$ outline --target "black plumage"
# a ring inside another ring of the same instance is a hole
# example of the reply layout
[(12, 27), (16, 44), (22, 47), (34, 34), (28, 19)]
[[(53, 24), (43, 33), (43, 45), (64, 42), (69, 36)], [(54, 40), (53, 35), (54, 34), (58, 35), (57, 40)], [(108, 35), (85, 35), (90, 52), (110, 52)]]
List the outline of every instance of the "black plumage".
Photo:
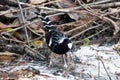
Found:
[(48, 32), (46, 34), (46, 41), (48, 45), (48, 46), (51, 50), (57, 54), (64, 54), (70, 50), (72, 48), (67, 45), (72, 43), (71, 42), (63, 33), (62, 33), (56, 30)]
[(44, 26), (46, 33), (45, 37), (46, 41), (47, 44), (51, 51), (57, 54), (66, 54), (72, 47), (72, 43), (65, 34), (64, 34), (56, 29), (56, 28), (49, 19), (48, 16), (47, 17), (45, 13), (38, 14), (40, 13), (36, 13), (40, 19), (41, 19), (44, 24)]
[(45, 32), (45, 36), (46, 42), (51, 51), (57, 54), (65, 54), (65, 58), (64, 59), (65, 65), (63, 66), (67, 67), (69, 63), (68, 58), (68, 54), (67, 53), (70, 49), (71, 51), (72, 45), (72, 43), (66, 35), (56, 29), (56, 28), (53, 24), (49, 19), (47, 15), (44, 13), (38, 14), (40, 13), (35, 12), (42, 21), (44, 25)]

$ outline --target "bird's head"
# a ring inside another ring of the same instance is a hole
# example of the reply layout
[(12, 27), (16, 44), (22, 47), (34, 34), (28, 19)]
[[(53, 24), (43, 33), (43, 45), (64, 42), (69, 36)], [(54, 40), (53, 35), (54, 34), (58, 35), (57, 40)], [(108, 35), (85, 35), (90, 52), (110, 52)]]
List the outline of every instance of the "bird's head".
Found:
[(56, 30), (56, 27), (52, 26), (43, 26), (43, 29), (47, 32)]

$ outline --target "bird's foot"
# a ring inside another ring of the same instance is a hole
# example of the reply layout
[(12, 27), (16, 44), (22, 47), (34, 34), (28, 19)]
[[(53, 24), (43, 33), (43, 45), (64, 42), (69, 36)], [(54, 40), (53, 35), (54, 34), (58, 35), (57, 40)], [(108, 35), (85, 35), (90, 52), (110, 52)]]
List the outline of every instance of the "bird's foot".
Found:
[(67, 65), (67, 66), (64, 72), (63, 71), (63, 76), (66, 77), (67, 77), (68, 74), (71, 69), (72, 65), (71, 67), (71, 64)]
[(48, 69), (49, 68), (53, 67), (53, 61), (51, 59), (48, 65)]
[(64, 68), (67, 68), (68, 66), (69, 65), (65, 63), (64, 66)]

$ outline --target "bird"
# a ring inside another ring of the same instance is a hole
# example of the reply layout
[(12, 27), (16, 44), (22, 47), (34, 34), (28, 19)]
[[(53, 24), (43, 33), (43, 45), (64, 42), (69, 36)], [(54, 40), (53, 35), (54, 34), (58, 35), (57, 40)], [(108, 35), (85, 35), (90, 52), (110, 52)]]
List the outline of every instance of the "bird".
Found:
[(45, 37), (47, 45), (51, 51), (57, 54), (65, 55), (64, 62), (65, 63), (64, 65), (66, 68), (69, 64), (68, 59), (68, 54), (67, 53), (71, 50), (73, 45), (71, 40), (62, 32), (56, 29), (56, 26), (51, 22), (53, 21), (50, 21), (49, 17), (45, 14), (47, 13), (41, 13), (35, 12), (36, 15), (37, 13), (38, 18), (40, 18), (43, 23), (43, 25), (45, 29)]

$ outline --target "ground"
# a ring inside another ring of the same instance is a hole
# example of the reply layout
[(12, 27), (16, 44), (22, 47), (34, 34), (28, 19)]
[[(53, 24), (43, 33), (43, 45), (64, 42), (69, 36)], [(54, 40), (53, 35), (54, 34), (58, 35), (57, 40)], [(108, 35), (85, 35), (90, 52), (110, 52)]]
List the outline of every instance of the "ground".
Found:
[[(97, 45), (92, 45), (90, 46), (82, 47), (78, 50), (73, 53), (75, 55), (79, 58), (79, 61), (75, 62), (72, 61), (70, 66), (69, 69), (64, 68), (64, 67), (59, 66), (59, 65), (57, 62), (58, 66), (53, 66), (48, 68), (48, 65), (45, 64), (37, 61), (32, 61), (26, 64), (22, 63), (20, 65), (16, 66), (8, 66), (1, 68), (0, 67), (0, 71), (8, 71), (12, 73), (16, 72), (17, 71), (21, 71), (22, 74), (21, 74), (18, 72), (19, 74), (20, 75), (18, 80), (52, 80), (119, 80), (120, 78), (120, 56), (117, 52), (113, 50), (113, 46), (102, 46), (98, 47)], [(58, 61), (58, 59), (54, 60), (57, 61)], [(62, 76), (67, 75), (64, 77)], [(57, 64), (55, 63), (54, 63), (55, 65)]]

